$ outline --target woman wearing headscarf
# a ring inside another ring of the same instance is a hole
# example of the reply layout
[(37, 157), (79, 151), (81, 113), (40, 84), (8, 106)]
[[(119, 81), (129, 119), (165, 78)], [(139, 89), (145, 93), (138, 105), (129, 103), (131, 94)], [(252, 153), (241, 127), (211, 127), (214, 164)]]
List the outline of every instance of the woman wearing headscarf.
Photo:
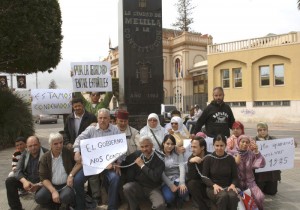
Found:
[(148, 117), (147, 121), (147, 125), (143, 127), (140, 131), (140, 137), (147, 136), (151, 138), (153, 145), (156, 150), (160, 150), (161, 145), (165, 135), (165, 130), (160, 124), (160, 122), (157, 114), (153, 113), (151, 113)]
[(239, 184), (241, 189), (243, 191), (249, 188), (251, 192), (251, 194), (254, 199), (256, 205), (259, 210), (263, 210), (264, 195), (263, 193), (257, 185), (255, 181), (253, 170), (258, 168), (262, 168), (264, 167), (266, 163), (264, 158), (262, 154), (258, 151), (258, 147), (255, 143), (255, 147), (253, 151), (251, 151), (249, 147), (250, 147), (251, 140), (248, 136), (244, 135), (240, 135), (238, 138), (237, 143), (237, 149), (238, 153), (235, 157), (238, 169)]
[(169, 134), (173, 135), (176, 140), (176, 146), (179, 147), (183, 146), (183, 140), (185, 139), (189, 139), (190, 134), (187, 129), (183, 126), (183, 122), (181, 118), (177, 116), (175, 116), (171, 118), (171, 127), (168, 131)]

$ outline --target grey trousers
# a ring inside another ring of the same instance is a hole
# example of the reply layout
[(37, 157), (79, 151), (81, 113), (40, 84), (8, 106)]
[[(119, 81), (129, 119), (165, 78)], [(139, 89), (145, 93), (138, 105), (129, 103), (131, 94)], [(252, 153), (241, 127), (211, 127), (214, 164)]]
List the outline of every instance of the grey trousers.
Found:
[(130, 210), (138, 210), (139, 208), (139, 203), (143, 200), (148, 199), (151, 201), (152, 205), (152, 209), (163, 210), (165, 209), (165, 204), (160, 187), (154, 188), (154, 189), (143, 187), (138, 183), (136, 182), (128, 182), (130, 183), (126, 183), (123, 187), (123, 191), (126, 198), (129, 204)]

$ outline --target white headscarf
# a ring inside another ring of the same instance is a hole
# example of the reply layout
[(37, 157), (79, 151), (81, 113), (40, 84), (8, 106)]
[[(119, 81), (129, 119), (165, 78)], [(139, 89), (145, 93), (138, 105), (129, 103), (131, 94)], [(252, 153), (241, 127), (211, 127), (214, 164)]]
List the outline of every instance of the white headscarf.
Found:
[(176, 130), (173, 130), (173, 128), (171, 129), (175, 132), (182, 132), (183, 130), (183, 122), (181, 118), (177, 116), (173, 116), (175, 117), (172, 117), (170, 122), (173, 123), (177, 123), (178, 125), (178, 130), (174, 131)]
[[(148, 116), (147, 121), (147, 126), (148, 128), (154, 130), (152, 131), (159, 130), (161, 129), (160, 121), (158, 115), (154, 113), (152, 113)], [(157, 121), (158, 122), (156, 127), (155, 128), (151, 128), (148, 121), (149, 119), (153, 119), (152, 118), (156, 119)]]

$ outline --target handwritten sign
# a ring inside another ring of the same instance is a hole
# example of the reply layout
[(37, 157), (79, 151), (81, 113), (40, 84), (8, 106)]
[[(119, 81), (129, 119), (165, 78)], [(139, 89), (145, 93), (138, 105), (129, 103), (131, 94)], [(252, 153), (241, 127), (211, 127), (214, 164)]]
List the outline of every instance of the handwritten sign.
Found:
[(82, 140), (80, 141), (80, 145), (82, 158), (84, 175), (86, 176), (98, 174), (102, 172), (109, 164), (113, 162), (119, 158), (127, 152), (127, 145), (126, 136), (123, 132), (122, 134), (108, 136)]
[(265, 141), (258, 141), (256, 142), (258, 146), (259, 150), (264, 157), (266, 161), (266, 166), (263, 168), (257, 169), (254, 171), (259, 172), (289, 169), (294, 167), (294, 156), (295, 152), (294, 139), (292, 138), (286, 138), (282, 139), (278, 139)]
[(33, 115), (42, 114), (66, 114), (71, 113), (72, 109), (70, 102), (72, 98), (72, 93), (70, 90), (60, 89), (33, 89), (32, 91), (31, 89), (32, 105), (32, 113)]
[(71, 63), (73, 87), (73, 91), (75, 92), (90, 91), (103, 92), (112, 91), (112, 81), (110, 73), (110, 63), (105, 61), (106, 62), (73, 62)]

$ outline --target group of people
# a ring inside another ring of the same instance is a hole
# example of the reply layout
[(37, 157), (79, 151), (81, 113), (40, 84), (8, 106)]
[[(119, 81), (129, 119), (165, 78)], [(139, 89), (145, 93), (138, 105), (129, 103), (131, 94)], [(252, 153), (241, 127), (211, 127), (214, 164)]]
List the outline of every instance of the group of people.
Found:
[[(254, 174), (253, 170), (260, 167), (264, 167), (265, 162), (254, 141), (274, 139), (268, 133), (268, 126), (263, 123), (258, 124), (258, 136), (253, 140), (244, 134), (243, 124), (235, 120), (230, 107), (224, 103), (224, 93), (222, 88), (218, 87), (213, 90), (213, 101), (204, 109), (196, 123), (191, 134), (185, 126), (178, 110), (173, 111), (171, 121), (165, 127), (161, 126), (158, 115), (153, 112), (149, 115), (145, 126), (139, 131), (128, 124), (129, 113), (125, 110), (117, 110), (116, 115), (116, 125), (110, 124), (110, 113), (108, 109), (99, 108), (96, 113), (87, 112), (87, 107), (93, 108), (102, 106), (88, 104), (81, 98), (73, 98), (72, 103), (73, 113), (69, 115), (66, 121), (63, 134), (59, 133), (51, 133), (49, 137), (50, 151), (42, 147), (37, 136), (29, 136), (26, 141), (26, 149), (22, 152), (16, 168), (13, 168), (13, 174), (6, 181), (7, 197), (10, 208), (14, 210), (22, 210), (22, 205), (19, 198), (19, 189), (35, 193), (35, 199), (37, 203), (50, 209), (54, 209), (62, 205), (79, 210), (87, 209), (86, 193), (90, 196), (97, 205), (101, 200), (101, 188), (104, 188), (108, 196), (108, 210), (118, 209), (120, 203), (126, 201), (130, 210), (138, 210), (141, 202), (146, 199), (151, 201), (152, 209), (164, 209), (169, 206), (176, 206), (181, 209), (184, 202), (191, 198), (198, 209), (209, 209), (214, 205), (219, 209), (236, 209), (239, 200), (238, 195), (238, 187), (242, 190), (249, 188), (251, 190), (257, 209), (263, 209), (264, 193), (276, 195), (277, 189), (277, 183), (280, 178), (280, 172), (276, 171)], [(118, 134), (125, 133), (127, 142), (127, 150), (126, 154), (107, 166), (105, 170), (98, 175), (84, 176), (80, 144), (81, 140)], [(184, 150), (183, 146), (183, 139), (191, 139), (191, 155), (186, 161), (183, 156)], [(207, 152), (206, 137), (213, 137), (214, 153)], [(91, 93), (91, 97), (98, 98), (97, 94)], [(200, 131), (205, 124), (205, 134)], [(88, 193), (84, 188), (88, 181)]]

